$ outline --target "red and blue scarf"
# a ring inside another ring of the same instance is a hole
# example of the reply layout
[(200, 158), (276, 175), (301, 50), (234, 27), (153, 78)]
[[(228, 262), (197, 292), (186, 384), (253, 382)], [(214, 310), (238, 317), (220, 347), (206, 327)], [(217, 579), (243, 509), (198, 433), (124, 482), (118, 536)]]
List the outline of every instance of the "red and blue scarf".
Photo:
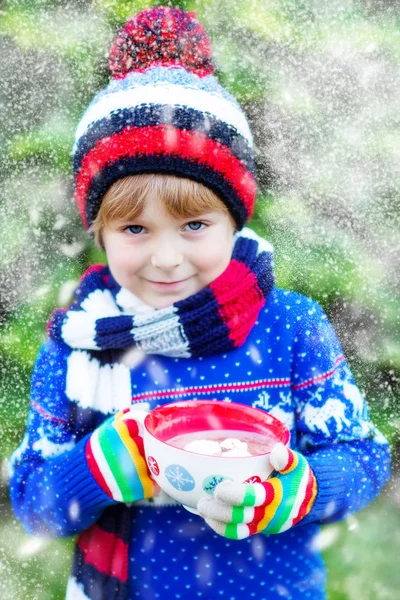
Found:
[(107, 266), (97, 265), (90, 267), (84, 274), (75, 292), (75, 299), (68, 309), (59, 309), (54, 312), (48, 325), (48, 333), (51, 338), (62, 341), (73, 348), (93, 350), (123, 349), (136, 346), (146, 353), (177, 357), (194, 357), (225, 353), (243, 344), (256, 321), (259, 313), (274, 285), (272, 264), (273, 260), (272, 246), (246, 227), (236, 236), (231, 260), (226, 270), (214, 281), (197, 293), (166, 308), (155, 309), (143, 303), (130, 292), (117, 284)]

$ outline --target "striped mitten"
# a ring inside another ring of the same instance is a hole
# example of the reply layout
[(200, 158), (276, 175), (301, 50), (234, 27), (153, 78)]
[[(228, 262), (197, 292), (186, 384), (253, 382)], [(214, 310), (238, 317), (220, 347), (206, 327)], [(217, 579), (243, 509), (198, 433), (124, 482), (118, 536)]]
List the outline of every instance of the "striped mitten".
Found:
[(127, 503), (151, 497), (160, 490), (157, 485), (150, 477), (145, 458), (142, 438), (139, 434), (139, 428), (131, 413), (130, 409), (124, 409), (108, 419), (92, 433), (85, 447), (86, 458), (90, 470), (98, 485), (113, 499), (117, 501)]
[(279, 442), (273, 448), (270, 456), (271, 464), (277, 472), (276, 476), (262, 483), (237, 483), (230, 481), (223, 481), (215, 488), (213, 497), (201, 499), (197, 506), (199, 513), (203, 516), (210, 527), (220, 535), (232, 539), (242, 539), (254, 534), (261, 532), (268, 534), (283, 532), (297, 523), (309, 513), (316, 497), (317, 486), (315, 477), (304, 456), (287, 448)]

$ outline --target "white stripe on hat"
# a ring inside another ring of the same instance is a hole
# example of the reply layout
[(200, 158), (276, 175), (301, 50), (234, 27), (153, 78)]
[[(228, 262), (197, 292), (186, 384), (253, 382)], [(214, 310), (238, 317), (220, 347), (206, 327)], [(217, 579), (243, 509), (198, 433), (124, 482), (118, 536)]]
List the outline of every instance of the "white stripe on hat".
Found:
[(133, 108), (140, 105), (165, 104), (169, 107), (173, 106), (194, 109), (208, 114), (234, 128), (246, 139), (251, 147), (254, 143), (248, 123), (244, 114), (235, 104), (217, 94), (199, 89), (195, 89), (163, 82), (153, 85), (146, 85), (104, 95), (97, 103), (89, 106), (78, 125), (75, 138), (74, 153), (77, 147), (77, 142), (86, 132), (90, 125), (108, 116), (112, 113), (121, 109)]

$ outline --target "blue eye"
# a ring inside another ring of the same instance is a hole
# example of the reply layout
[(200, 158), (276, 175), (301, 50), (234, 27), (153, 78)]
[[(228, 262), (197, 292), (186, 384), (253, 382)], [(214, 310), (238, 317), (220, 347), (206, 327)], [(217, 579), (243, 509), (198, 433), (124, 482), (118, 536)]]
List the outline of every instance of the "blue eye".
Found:
[(135, 225), (127, 227), (127, 229), (130, 233), (134, 234), (138, 234), (142, 233), (143, 229), (144, 229), (143, 226)]
[(203, 223), (199, 221), (194, 221), (187, 224), (186, 227), (189, 227), (191, 231), (197, 231), (206, 226)]

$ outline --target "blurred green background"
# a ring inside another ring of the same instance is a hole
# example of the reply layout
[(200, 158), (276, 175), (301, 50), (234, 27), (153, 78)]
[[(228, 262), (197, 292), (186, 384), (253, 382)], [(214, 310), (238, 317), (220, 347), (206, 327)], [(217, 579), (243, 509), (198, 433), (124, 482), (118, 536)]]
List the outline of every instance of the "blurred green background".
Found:
[(324, 550), (329, 572), (329, 598), (335, 600), (398, 599), (400, 575), (397, 565), (400, 548), (400, 497), (397, 473), (400, 414), (400, 380), (399, 157), (400, 40), (399, 3), (395, 0), (209, 0), (170, 2), (103, 0), (5, 0), (0, 3), (0, 241), (0, 459), (2, 463), (0, 494), (0, 597), (9, 600), (51, 600), (64, 598), (73, 540), (40, 540), (26, 536), (10, 511), (7, 492), (6, 459), (22, 439), (29, 402), (29, 378), (36, 354), (45, 337), (44, 325), (54, 306), (66, 305), (78, 277), (89, 264), (106, 260), (87, 238), (74, 205), (70, 156), (75, 126), (94, 93), (108, 82), (107, 51), (116, 31), (129, 15), (151, 5), (168, 4), (195, 10), (211, 37), (218, 78), (242, 103), (254, 132), (260, 192), (252, 226), (274, 244), (277, 284), (318, 299), (331, 317), (359, 386), (366, 395), (374, 421), (389, 438), (393, 449), (393, 479), (379, 499), (364, 511), (342, 523), (325, 527), (318, 542)]

